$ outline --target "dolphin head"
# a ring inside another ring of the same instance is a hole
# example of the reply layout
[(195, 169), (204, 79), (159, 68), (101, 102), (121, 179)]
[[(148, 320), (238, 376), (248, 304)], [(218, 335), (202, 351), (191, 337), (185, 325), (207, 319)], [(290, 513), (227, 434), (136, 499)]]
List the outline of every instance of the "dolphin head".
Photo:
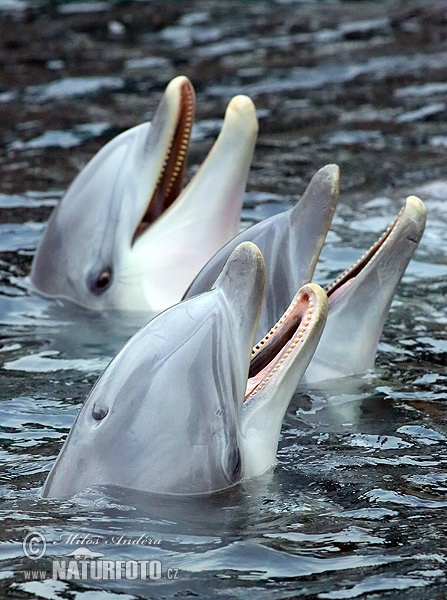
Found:
[(253, 349), (253, 342), (261, 309), (266, 283), (265, 265), (260, 251), (250, 242), (236, 247), (210, 291), (178, 304), (157, 316), (128, 342), (96, 383), (79, 414), (44, 486), (43, 496), (64, 498), (92, 485), (111, 485), (162, 494), (187, 494), (212, 492), (232, 486), (243, 478), (259, 474), (274, 464), (280, 426), (291, 397), (318, 341), (324, 322), (327, 300), (323, 290), (312, 284), (299, 292), (281, 322)]
[(339, 189), (339, 169), (337, 165), (331, 164), (320, 169), (313, 177), (305, 191), (293, 208), (263, 221), (243, 231), (215, 254), (196, 277), (185, 294), (186, 298), (210, 289), (217, 275), (230, 254), (239, 243), (250, 240), (259, 247), (264, 257), (267, 266), (268, 282), (265, 301), (263, 306), (257, 334), (257, 340), (265, 335), (281, 317), (291, 302), (297, 290), (311, 280), (338, 201)]
[(373, 367), (378, 343), (395, 291), (422, 236), (426, 220), (426, 209), (421, 200), (415, 196), (410, 196), (392, 224), (358, 261), (345, 271), (331, 284), (326, 288), (329, 304), (327, 323), (318, 347), (303, 378), (305, 384), (314, 384), (324, 380), (362, 373)]
[(151, 123), (144, 123), (119, 135), (100, 150), (76, 178), (51, 216), (32, 265), (31, 282), (36, 289), (47, 296), (66, 298), (89, 309), (117, 309), (158, 311), (178, 301), (195, 274), (220, 246), (237, 233), (242, 200), (257, 133), (257, 121), (253, 103), (245, 96), (234, 97), (228, 106), (221, 132), (206, 160), (187, 186), (182, 190), (188, 148), (195, 108), (194, 88), (186, 77), (180, 76), (169, 83)]

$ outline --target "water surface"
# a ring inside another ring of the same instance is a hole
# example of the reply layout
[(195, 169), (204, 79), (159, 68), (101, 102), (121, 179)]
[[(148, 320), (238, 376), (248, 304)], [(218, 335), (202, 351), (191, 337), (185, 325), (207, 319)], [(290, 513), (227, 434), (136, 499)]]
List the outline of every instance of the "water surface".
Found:
[[(35, 3), (17, 1), (0, 2), (0, 127), (2, 143), (0, 162), (0, 512), (0, 588), (2, 597), (99, 599), (170, 598), (352, 598), (432, 599), (446, 596), (447, 429), (446, 424), (447, 177), (446, 22), (441, 6), (396, 7), (365, 2), (303, 4), (291, 2), (73, 3)], [(189, 171), (191, 175), (217, 135), (227, 103), (235, 93), (250, 93), (258, 107), (260, 134), (243, 212), (243, 227), (293, 206), (317, 168), (334, 161), (341, 166), (341, 201), (314, 280), (324, 285), (354, 261), (395, 217), (407, 194), (417, 193), (427, 205), (428, 221), (424, 238), (399, 288), (380, 343), (375, 372), (311, 389), (298, 389), (285, 418), (275, 472), (209, 498), (159, 498), (117, 489), (94, 489), (66, 502), (40, 499), (39, 491), (85, 397), (100, 372), (141, 321), (141, 315), (95, 314), (30, 294), (26, 284), (32, 257), (48, 216), (77, 172), (105, 142), (124, 129), (150, 118), (167, 82), (180, 72), (189, 76), (196, 87), (198, 104)], [(51, 579), (52, 562), (80, 546), (89, 548), (112, 560), (161, 560), (163, 571), (161, 580), (65, 581)], [(46, 556), (35, 562), (24, 557), (22, 541), (32, 530), (46, 536)]]

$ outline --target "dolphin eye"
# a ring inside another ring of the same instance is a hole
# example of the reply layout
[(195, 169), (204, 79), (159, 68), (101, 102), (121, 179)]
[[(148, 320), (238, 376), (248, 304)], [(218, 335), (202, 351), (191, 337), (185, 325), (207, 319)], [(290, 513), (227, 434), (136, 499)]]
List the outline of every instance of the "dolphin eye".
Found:
[(98, 277), (96, 283), (96, 285), (98, 289), (102, 289), (108, 286), (111, 280), (111, 274), (110, 270), (104, 270)]
[(98, 407), (94, 404), (92, 411), (92, 418), (98, 421), (103, 419), (108, 413), (108, 408)]
[(110, 284), (112, 280), (112, 272), (111, 268), (107, 267), (96, 274), (90, 276), (89, 280), (89, 287), (91, 292), (96, 295), (99, 295), (106, 291)]

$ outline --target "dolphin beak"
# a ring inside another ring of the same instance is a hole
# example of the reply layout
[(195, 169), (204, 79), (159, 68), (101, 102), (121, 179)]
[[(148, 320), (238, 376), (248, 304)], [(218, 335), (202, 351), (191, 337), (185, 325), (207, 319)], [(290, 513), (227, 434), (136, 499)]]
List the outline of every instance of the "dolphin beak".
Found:
[(347, 287), (357, 281), (357, 286), (364, 285), (374, 271), (380, 271), (383, 275), (393, 286), (393, 293), (403, 274), (423, 234), (426, 220), (426, 209), (421, 200), (415, 196), (411, 196), (406, 199), (405, 204), (394, 221), (380, 237), (362, 256), (359, 260), (346, 270), (325, 289), (331, 306)]
[(280, 319), (264, 338), (257, 343), (253, 349), (243, 406), (241, 413), (241, 432), (240, 445), (243, 458), (243, 476), (246, 478), (258, 475), (275, 464), (277, 448), (282, 422), (291, 399), (300, 382), (302, 377), (312, 358), (323, 331), (326, 322), (328, 303), (326, 294), (320, 286), (311, 283), (302, 287), (296, 294), (288, 308)]
[(312, 178), (304, 193), (291, 212), (290, 219), (290, 228), (296, 240), (292, 247), (296, 253), (296, 259), (302, 266), (303, 273), (300, 273), (301, 277), (297, 278), (295, 274), (301, 270), (295, 266), (292, 270), (295, 281), (293, 282), (295, 286), (294, 291), (311, 280), (334, 215), (339, 198), (340, 172), (337, 164), (328, 164), (318, 170)]
[(253, 346), (266, 286), (266, 267), (262, 253), (256, 245), (250, 242), (244, 242), (237, 246), (230, 256), (216, 281), (212, 289), (217, 289), (225, 298), (226, 304), (229, 308), (229, 316), (233, 329), (232, 337), (237, 339), (241, 342), (234, 345), (233, 352), (237, 352), (237, 346), (242, 347), (240, 360), (236, 361), (246, 363), (245, 371), (248, 371), (251, 358), (250, 350)]
[[(226, 232), (231, 231), (235, 234), (239, 229), (240, 214), (249, 171), (258, 134), (258, 123), (254, 104), (248, 96), (239, 95), (232, 98), (227, 107), (221, 131), (216, 141), (205, 160), (178, 198), (176, 204), (187, 206), (189, 215), (197, 217), (198, 213), (211, 222), (213, 218), (219, 220), (219, 227), (214, 233), (218, 240), (215, 252), (230, 239)], [(203, 216), (204, 198), (206, 198), (206, 214)], [(219, 230), (224, 231), (226, 237), (222, 237)]]
[(358, 261), (345, 271), (326, 288), (329, 304), (327, 324), (314, 357), (304, 377), (306, 383), (314, 383), (328, 379), (363, 373), (373, 367), (378, 343), (395, 291), (422, 236), (426, 220), (426, 209), (421, 200), (415, 196), (410, 196), (394, 221), (383, 234)]
[[(281, 369), (289, 368), (290, 363), (300, 354), (302, 358), (303, 349), (315, 332), (315, 327), (322, 331), (326, 319), (327, 309), (327, 299), (321, 287), (315, 284), (307, 284), (297, 292), (290, 305), (283, 315), (270, 331), (253, 347), (248, 380), (244, 402), (252, 399), (260, 390), (268, 385), (272, 385), (272, 377)], [(314, 351), (318, 340), (314, 334), (312, 347)], [(311, 359), (313, 351), (308, 358)]]

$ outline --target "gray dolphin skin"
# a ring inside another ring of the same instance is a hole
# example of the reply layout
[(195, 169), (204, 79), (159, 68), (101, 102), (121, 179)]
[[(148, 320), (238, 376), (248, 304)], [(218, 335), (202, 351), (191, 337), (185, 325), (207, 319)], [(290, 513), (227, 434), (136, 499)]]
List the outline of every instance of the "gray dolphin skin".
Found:
[[(303, 383), (314, 384), (329, 379), (364, 373), (373, 367), (378, 343), (396, 289), (423, 234), (426, 218), (426, 210), (421, 200), (412, 195), (407, 200), (395, 221), (367, 252), (328, 287), (329, 306), (327, 324), (321, 340), (303, 379)], [(295, 286), (311, 280), (338, 196), (338, 169), (332, 164), (317, 172), (302, 198), (292, 210), (275, 216), (245, 230), (216, 254), (202, 270), (191, 285), (185, 296), (190, 297), (207, 289), (218, 267), (226, 258), (234, 245), (243, 240), (253, 241), (260, 247), (266, 262), (269, 283), (256, 340), (281, 316), (284, 304), (290, 301)], [(316, 242), (314, 237), (320, 226)]]
[(311, 280), (337, 205), (339, 193), (339, 167), (332, 164), (321, 168), (313, 177), (303, 195), (293, 208), (263, 221), (243, 231), (216, 253), (196, 277), (183, 298), (188, 298), (210, 289), (214, 281), (234, 248), (243, 241), (251, 241), (259, 247), (266, 261), (268, 281), (265, 302), (263, 306), (256, 339), (263, 337), (278, 320), (290, 304), (297, 290)]
[(373, 368), (378, 344), (396, 289), (415, 250), (423, 234), (426, 221), (426, 209), (421, 200), (415, 196), (410, 195), (394, 221), (383, 234), (362, 257), (326, 288), (329, 304), (327, 323), (316, 352), (303, 378), (304, 384), (315, 384), (324, 380), (362, 373)]
[(253, 103), (247, 96), (237, 96), (229, 102), (220, 134), (206, 159), (186, 187), (182, 190), (186, 161), (195, 109), (194, 89), (186, 77), (178, 76), (169, 83), (150, 124), (144, 123), (124, 132), (105, 145), (78, 175), (51, 216), (34, 258), (30, 278), (33, 289), (46, 296), (67, 299), (88, 309), (99, 310), (113, 309), (158, 312), (178, 301), (193, 278), (211, 256), (239, 231), (240, 213), (258, 129), (257, 117)]
[(66, 498), (95, 485), (109, 485), (161, 494), (202, 494), (220, 490), (262, 473), (274, 465), (281, 423), (290, 400), (314, 352), (324, 326), (327, 312), (327, 296), (323, 289), (313, 283), (303, 287), (295, 296), (289, 308), (263, 341), (252, 349), (266, 284), (265, 263), (258, 247), (248, 242), (236, 247), (210, 291), (171, 307), (153, 319), (127, 343), (98, 380), (84, 404), (44, 485), (43, 497)]

